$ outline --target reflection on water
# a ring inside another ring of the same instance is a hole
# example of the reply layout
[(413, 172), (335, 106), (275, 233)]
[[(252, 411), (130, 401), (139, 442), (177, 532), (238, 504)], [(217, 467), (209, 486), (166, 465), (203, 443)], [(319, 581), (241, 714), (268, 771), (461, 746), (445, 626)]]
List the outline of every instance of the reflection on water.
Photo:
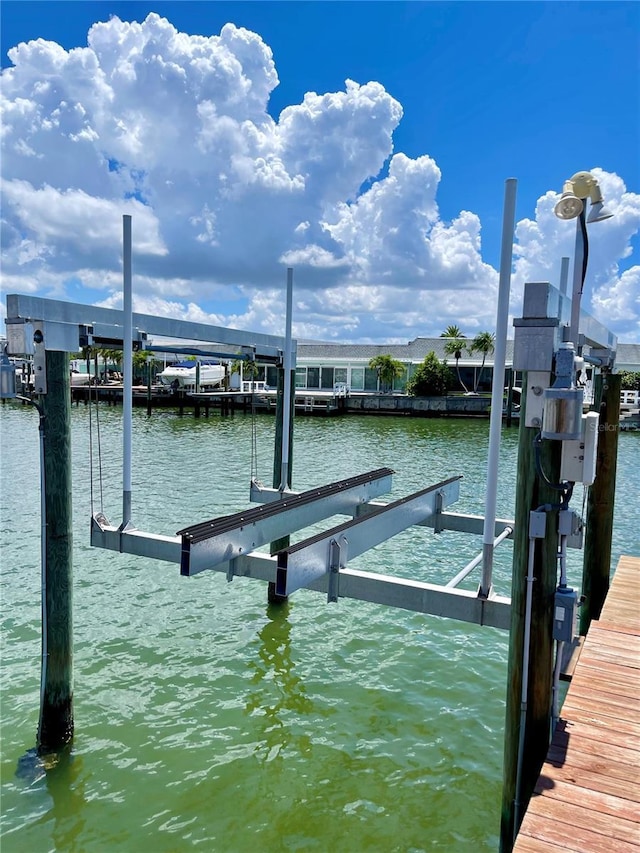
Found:
[(289, 603), (268, 604), (266, 612), (267, 621), (258, 634), (259, 642), (258, 655), (249, 662), (249, 668), (252, 674), (246, 705), (246, 713), (263, 719), (260, 725), (263, 735), (256, 747), (256, 754), (263, 761), (268, 762), (281, 757), (292, 737), (290, 722), (294, 715), (302, 715), (310, 711), (312, 704), (307, 697), (303, 681), (295, 672), (291, 646), (291, 624), (289, 618)]
[[(29, 750), (19, 759), (16, 771), (16, 778), (23, 792), (38, 802), (39, 815), (32, 826), (36, 827), (41, 826), (51, 838), (55, 850), (80, 851), (84, 849), (81, 838), (86, 822), (84, 816), (85, 796), (82, 776), (83, 762), (81, 757), (74, 754), (72, 748), (66, 748), (59, 752), (39, 755), (35, 748)], [(28, 849), (28, 846), (21, 848), (19, 837), (17, 841), (18, 846), (13, 847), (14, 839), (10, 838), (3, 847), (7, 849)]]

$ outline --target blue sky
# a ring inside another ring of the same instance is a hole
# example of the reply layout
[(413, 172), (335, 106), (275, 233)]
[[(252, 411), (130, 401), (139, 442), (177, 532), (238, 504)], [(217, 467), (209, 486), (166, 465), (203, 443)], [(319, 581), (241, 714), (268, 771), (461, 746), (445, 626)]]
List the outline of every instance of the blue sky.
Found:
[[(218, 185), (177, 200), (175, 210), (199, 228), (199, 249), (209, 237), (214, 259), (176, 252), (187, 236), (171, 232), (170, 216), (153, 200), (182, 165), (166, 163), (161, 175), (114, 144), (110, 154), (107, 130), (95, 130), (94, 149), (128, 175), (129, 187), (115, 188), (55, 169), (57, 142), (24, 135), (33, 131), (16, 122), (10, 144), (30, 154), (7, 162), (2, 179), (16, 182), (2, 209), (16, 212), (8, 243), (16, 248), (14, 264), (9, 254), (11, 289), (33, 289), (36, 278), (49, 295), (117, 305), (117, 246), (111, 265), (104, 245), (92, 262), (68, 241), (63, 252), (55, 229), (34, 215), (32, 206), (59, 207), (57, 218), (76, 222), (80, 214), (68, 199), (98, 199), (106, 216), (119, 196), (144, 201), (149, 242), (157, 241), (156, 249), (141, 253), (138, 307), (270, 329), (281, 324), (275, 269), (293, 263), (298, 288), (294, 329), (298, 335), (349, 340), (406, 340), (417, 334), (436, 334), (451, 321), (473, 332), (492, 326), (505, 178), (518, 178), (518, 240), (512, 308), (516, 314), (523, 278), (557, 276), (561, 255), (573, 252), (573, 225), (547, 222), (550, 198), (575, 171), (598, 169), (616, 204), (617, 217), (591, 229), (592, 249), (587, 309), (626, 340), (640, 340), (638, 249), (640, 167), (639, 48), (640, 4), (612, 2), (319, 2), (23, 2), (2, 0), (2, 68), (13, 66), (6, 52), (20, 42), (43, 38), (69, 49), (86, 46), (89, 27), (117, 15), (123, 22), (144, 21), (154, 11), (184, 35), (218, 36), (228, 21), (257, 35), (271, 51), (279, 85), (269, 84), (264, 107), (277, 126), (283, 109), (303, 105), (306, 93), (345, 93), (345, 81), (380, 84), (349, 119), (354, 93), (344, 95), (334, 141), (330, 123), (336, 107), (326, 98), (292, 117), (290, 140), (275, 127), (278, 157), (284, 144), (284, 169), (293, 178), (293, 163), (305, 185), (300, 194), (300, 213), (281, 214), (266, 198), (246, 198), (257, 218), (246, 218), (238, 205), (231, 212), (216, 204)], [(28, 58), (6, 97), (34, 99), (34, 76), (51, 67)], [(150, 102), (166, 83), (144, 76)], [(405, 155), (390, 180), (390, 155)], [(60, 73), (61, 89), (72, 85), (68, 68)], [(360, 173), (350, 163), (365, 146)], [(248, 240), (267, 218), (263, 239)], [(333, 188), (331, 179), (344, 168), (344, 180)], [(203, 177), (192, 173), (193, 187), (203, 187)], [(309, 178), (320, 159), (324, 173)], [(429, 245), (419, 245), (420, 233), (429, 233)], [(39, 194), (46, 183), (59, 193)], [(246, 261), (246, 254), (256, 259), (256, 271)], [(248, 105), (246, 116), (261, 127)], [(425, 195), (418, 183), (434, 184)], [(378, 182), (381, 192), (364, 196)], [(259, 281), (258, 261), (268, 280)], [(41, 165), (51, 159), (50, 174)], [(29, 240), (39, 248), (30, 255)]]

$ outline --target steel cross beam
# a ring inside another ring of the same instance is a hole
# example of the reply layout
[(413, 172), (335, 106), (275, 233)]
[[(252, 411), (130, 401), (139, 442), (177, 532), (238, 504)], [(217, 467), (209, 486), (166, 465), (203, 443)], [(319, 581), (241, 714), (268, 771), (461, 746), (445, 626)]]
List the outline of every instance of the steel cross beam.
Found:
[[(451, 588), (410, 579), (387, 576), (367, 571), (357, 571), (346, 568), (339, 572), (339, 597), (365, 601), (429, 615), (434, 615), (509, 631), (510, 621), (510, 599), (491, 593), (488, 599), (482, 599), (473, 591)], [(126, 554), (148, 557), (176, 564), (181, 563), (181, 538), (147, 533), (131, 528), (123, 529), (109, 525), (105, 518), (99, 515), (92, 518), (91, 545)], [(215, 571), (226, 574), (228, 580), (243, 578), (272, 582), (277, 578), (277, 559), (263, 553), (251, 553), (213, 567)], [(326, 594), (329, 589), (329, 575), (324, 575), (308, 585), (309, 590)]]
[(230, 515), (217, 518), (184, 528), (177, 533), (182, 539), (181, 575), (190, 576), (252, 551), (267, 543), (280, 539), (290, 533), (337, 514), (351, 514), (358, 506), (391, 490), (393, 470), (385, 467), (355, 477), (342, 480), (298, 494), (284, 493), (280, 500)]
[[(91, 334), (95, 331), (99, 337), (122, 341), (124, 332), (124, 311), (18, 294), (9, 294), (6, 298), (7, 311), (6, 322), (10, 354), (32, 354), (32, 350), (23, 348), (33, 344), (18, 327), (21, 323), (31, 327), (38, 324), (44, 335), (44, 349), (75, 351), (81, 348), (78, 338), (83, 326)], [(178, 319), (141, 314), (133, 312), (133, 328), (142, 333), (170, 338), (184, 339), (251, 348), (260, 359), (278, 361), (284, 353), (285, 338), (277, 336), (238, 330)]]
[(278, 569), (276, 579), (276, 594), (288, 595), (329, 573), (335, 576), (336, 583), (330, 583), (329, 600), (337, 600), (337, 576), (346, 566), (347, 559), (356, 557), (412, 525), (418, 524), (436, 511), (437, 506), (445, 506), (458, 499), (460, 475), (441, 482), (382, 507), (377, 508), (361, 518), (357, 518), (305, 540), (278, 553)]

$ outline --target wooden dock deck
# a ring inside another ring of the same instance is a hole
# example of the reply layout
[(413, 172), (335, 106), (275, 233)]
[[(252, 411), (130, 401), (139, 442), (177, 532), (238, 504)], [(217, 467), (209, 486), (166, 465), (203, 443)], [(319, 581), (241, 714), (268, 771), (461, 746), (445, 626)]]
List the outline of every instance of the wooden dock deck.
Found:
[(621, 557), (599, 620), (592, 623), (580, 654), (547, 757), (514, 846), (515, 853), (558, 853), (563, 850), (583, 853), (640, 853), (640, 557)]

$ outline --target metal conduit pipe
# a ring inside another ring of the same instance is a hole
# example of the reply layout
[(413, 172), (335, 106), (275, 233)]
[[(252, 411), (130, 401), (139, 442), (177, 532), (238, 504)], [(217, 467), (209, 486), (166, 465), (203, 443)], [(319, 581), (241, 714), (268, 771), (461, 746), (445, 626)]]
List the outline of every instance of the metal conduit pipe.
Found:
[[(483, 560), (485, 552), (484, 549), (475, 557), (453, 578), (445, 585), (447, 588), (455, 587), (471, 573)], [(506, 527), (495, 539), (492, 544), (492, 548), (494, 549), (509, 536), (513, 533), (512, 527)]]
[(529, 664), (532, 602), (533, 596), (532, 586), (535, 579), (533, 575), (535, 552), (535, 539), (530, 532), (526, 582), (525, 618), (523, 642), (523, 657), (521, 699), (521, 710), (515, 787), (514, 818), (513, 828), (515, 841), (520, 823), (522, 774), (527, 707)]
[[(564, 641), (556, 641), (556, 652), (553, 675), (552, 688), (552, 732), (554, 731), (559, 717), (559, 705), (560, 679), (562, 664), (562, 654), (564, 645)], [(566, 587), (567, 575), (566, 567), (567, 549), (567, 536), (563, 533), (559, 538), (559, 544), (558, 557), (560, 572), (559, 588)]]
[(41, 672), (40, 699), (40, 722), (42, 718), (42, 713), (47, 675), (48, 650), (47, 643), (47, 619), (46, 596), (47, 587), (46, 583), (47, 575), (46, 568), (47, 564), (46, 533), (47, 527), (46, 504), (45, 473), (45, 418), (44, 411), (38, 403), (27, 397), (16, 394), (16, 398), (33, 406), (39, 413), (39, 451), (40, 473), (41, 555), (41, 601), (42, 623)]

